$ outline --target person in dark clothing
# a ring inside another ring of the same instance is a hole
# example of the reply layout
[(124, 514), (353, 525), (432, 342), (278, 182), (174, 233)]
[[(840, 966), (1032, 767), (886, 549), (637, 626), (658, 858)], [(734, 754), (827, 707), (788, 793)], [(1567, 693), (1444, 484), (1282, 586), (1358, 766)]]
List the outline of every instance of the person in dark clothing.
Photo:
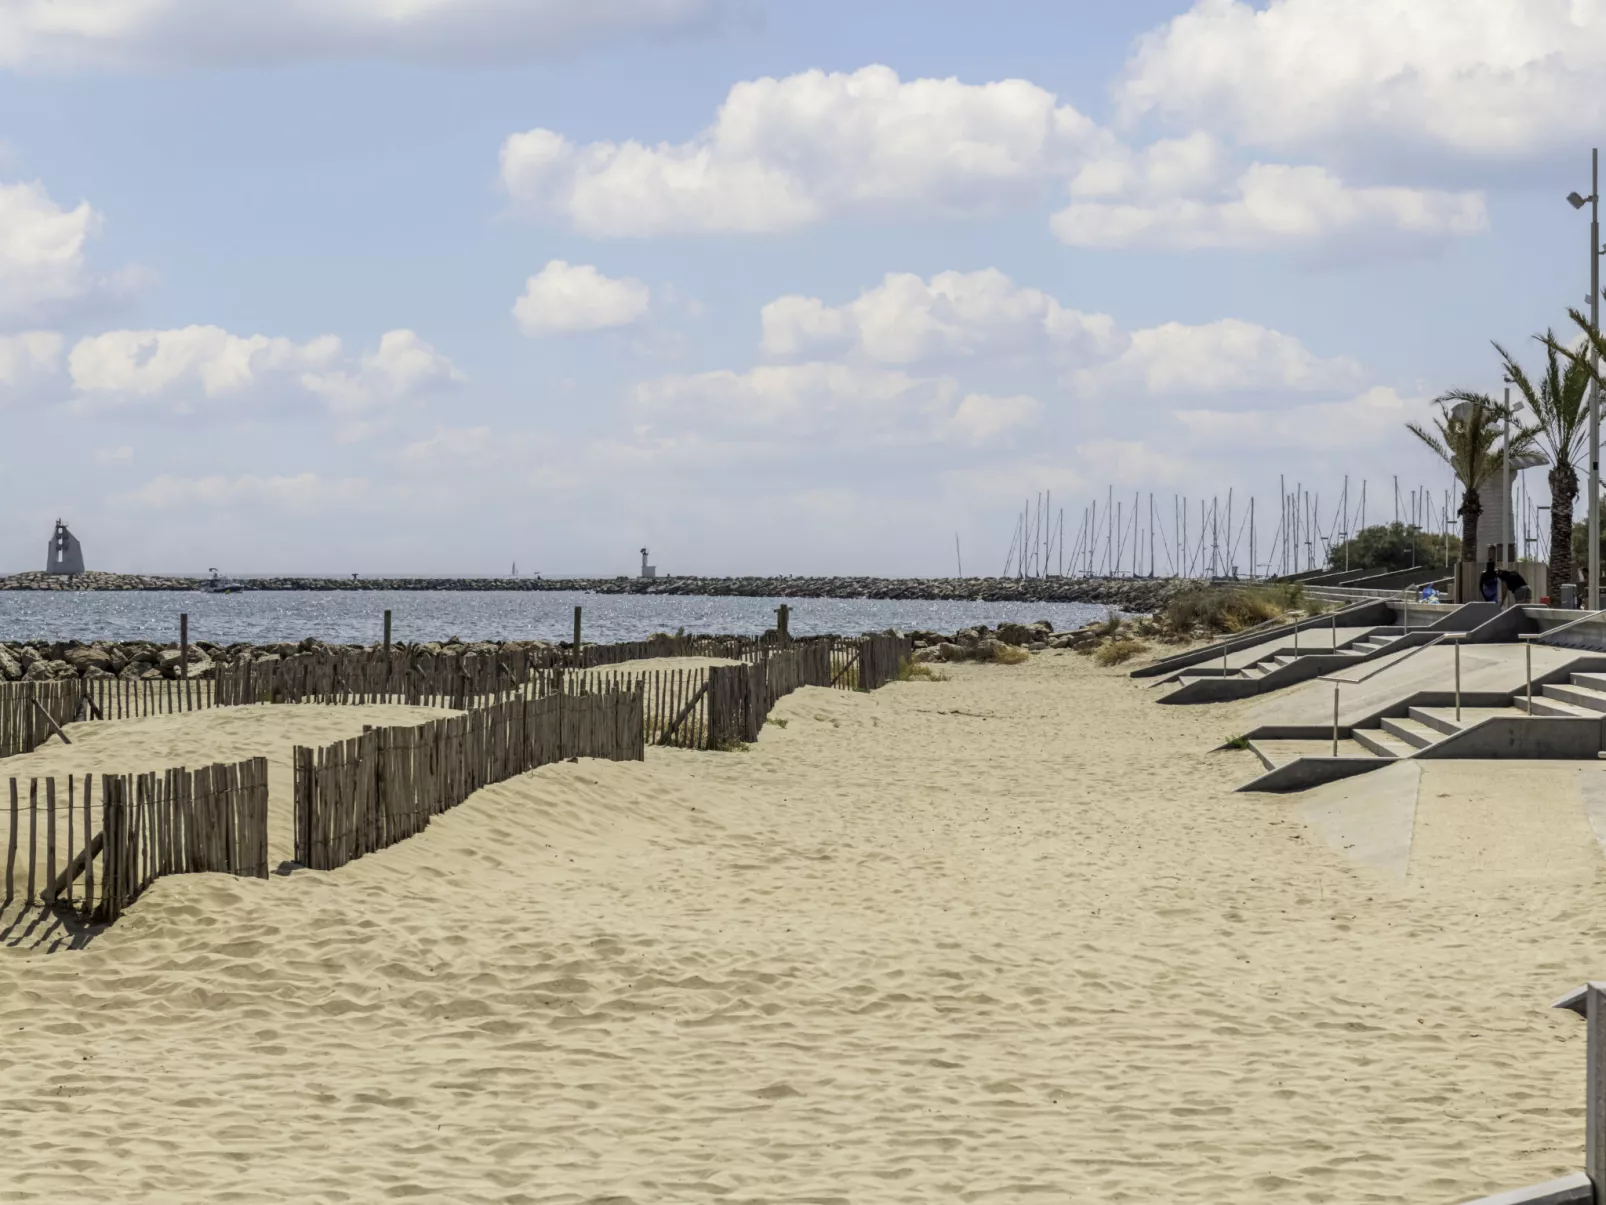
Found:
[(1528, 602), (1530, 598), (1530, 591), (1524, 578), (1513, 570), (1499, 570), (1498, 575), (1499, 582), (1505, 586), (1508, 595), (1511, 600), (1520, 603)]
[(1498, 602), (1501, 578), (1494, 561), (1490, 560), (1479, 580), (1480, 594), (1485, 602)]

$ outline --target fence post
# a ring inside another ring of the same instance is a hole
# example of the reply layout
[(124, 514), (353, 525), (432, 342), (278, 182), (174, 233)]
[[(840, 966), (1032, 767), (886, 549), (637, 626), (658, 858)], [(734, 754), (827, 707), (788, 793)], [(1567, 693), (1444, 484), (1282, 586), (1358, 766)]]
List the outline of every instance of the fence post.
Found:
[(583, 662), (581, 658), (582, 634), (582, 608), (579, 604), (574, 607), (573, 628), (573, 639), (574, 665), (576, 669), (583, 668)]
[(181, 655), (180, 668), (181, 678), (188, 680), (188, 652), (189, 648), (188, 621), (187, 613), (180, 613), (180, 647)]
[(384, 611), (383, 624), (383, 650), (386, 662), (388, 668), (392, 641), (392, 611), (388, 609)]
[(777, 632), (778, 642), (783, 645), (789, 644), (790, 640), (789, 633), (789, 605), (783, 603), (777, 610)]
[(1335, 679), (1334, 686), (1332, 744), (1332, 755), (1337, 758), (1339, 735), (1340, 685)]

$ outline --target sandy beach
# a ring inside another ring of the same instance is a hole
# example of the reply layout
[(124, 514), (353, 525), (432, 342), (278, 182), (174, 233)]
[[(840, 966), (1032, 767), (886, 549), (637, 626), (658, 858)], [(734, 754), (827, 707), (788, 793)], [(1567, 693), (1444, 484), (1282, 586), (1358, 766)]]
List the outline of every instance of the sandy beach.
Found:
[[(1252, 753), (1211, 749), (1247, 726), (1252, 704), (1156, 708), (1150, 686), (1071, 654), (1045, 653), (1018, 667), (951, 665), (949, 681), (896, 683), (870, 696), (807, 688), (781, 701), (760, 742), (741, 754), (649, 749), (646, 763), (554, 765), (484, 791), (413, 839), (330, 874), (300, 871), (259, 881), (204, 875), (162, 879), (115, 925), (79, 951), (0, 948), (0, 1093), (7, 1133), (0, 1201), (589, 1202), (1250, 1201), (1450, 1203), (1582, 1166), (1583, 1024), (1544, 1006), (1564, 989), (1602, 973), (1606, 878), (1592, 820), (1606, 791), (1598, 766), (1435, 763), (1377, 786), (1401, 806), (1372, 820), (1351, 801), (1234, 794), (1258, 769)], [(80, 743), (0, 762), (0, 774), (126, 769), (261, 752), (273, 759), (275, 843), (287, 844), (288, 746), (359, 732), (370, 708), (284, 707), (85, 726)]]

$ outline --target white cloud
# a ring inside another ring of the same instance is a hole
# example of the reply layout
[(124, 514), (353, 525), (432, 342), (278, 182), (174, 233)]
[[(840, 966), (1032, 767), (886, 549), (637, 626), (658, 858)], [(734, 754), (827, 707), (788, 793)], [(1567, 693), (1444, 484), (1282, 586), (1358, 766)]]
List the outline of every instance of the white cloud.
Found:
[(0, 390), (16, 388), (55, 374), (59, 369), (64, 340), (59, 333), (44, 331), (34, 331), (13, 335), (0, 335)]
[(370, 483), (364, 478), (323, 479), (310, 471), (294, 476), (214, 476), (187, 478), (164, 475), (119, 498), (125, 503), (157, 510), (178, 510), (201, 507), (210, 509), (244, 507), (301, 514), (314, 513), (324, 508), (360, 502), (369, 495)]
[(1341, 147), (1364, 155), (1370, 146), (1435, 148), (1462, 157), (1520, 160), (1559, 148), (1574, 149), (1597, 130), (1606, 114), (1606, 7), (1598, 0), (1274, 0), (1254, 5), (1241, 0), (1197, 0), (1193, 7), (1139, 40), (1116, 93), (1127, 120), (1151, 113), (1185, 127), (1205, 126), (1231, 133), (1240, 142), (1279, 149)]
[(908, 364), (938, 359), (1032, 354), (1089, 358), (1118, 352), (1122, 341), (1110, 316), (1069, 310), (1040, 290), (1020, 287), (995, 268), (967, 273), (945, 271), (926, 281), (914, 274), (892, 273), (853, 301), (834, 308), (815, 298), (788, 295), (768, 304), (762, 309), (763, 351), (774, 357), (792, 357), (844, 351), (877, 363)]
[(1124, 353), (1105, 363), (1074, 372), (1068, 382), (1082, 396), (1099, 396), (1137, 388), (1150, 395), (1217, 394), (1237, 391), (1286, 390), (1313, 391), (1349, 388), (1360, 382), (1361, 366), (1349, 357), (1319, 358), (1294, 337), (1241, 319), (1225, 319), (1202, 325), (1168, 323), (1134, 332)]
[(501, 150), (502, 181), (514, 199), (531, 210), (555, 214), (583, 233), (610, 237), (717, 231), (771, 232), (802, 227), (836, 214), (862, 212), (970, 216), (1037, 200), (1048, 182), (1065, 177), (1087, 148), (1106, 139), (1092, 122), (1042, 88), (1020, 79), (973, 85), (951, 78), (902, 81), (892, 69), (874, 64), (851, 73), (809, 71), (780, 79), (766, 78), (733, 85), (710, 127), (690, 142), (649, 146), (637, 142), (574, 144), (555, 131), (539, 128), (508, 137)]
[(130, 463), (134, 457), (134, 451), (132, 447), (127, 445), (96, 449), (95, 456), (96, 463), (103, 464)]
[(58, 206), (41, 184), (34, 182), (0, 186), (0, 325), (21, 316), (37, 317), (38, 311), (58, 308), (89, 293), (94, 286), (86, 273), (85, 244), (100, 229), (101, 216), (85, 201), (69, 211)]
[(573, 265), (561, 260), (552, 260), (537, 274), (528, 278), (524, 292), (512, 309), (521, 331), (532, 336), (591, 331), (634, 324), (647, 314), (651, 305), (649, 288), (638, 280), (608, 278), (592, 265)]
[(344, 354), (340, 338), (327, 334), (299, 344), (290, 339), (260, 335), (239, 336), (215, 326), (192, 326), (170, 330), (114, 331), (80, 339), (68, 355), (68, 369), (79, 402), (102, 401), (113, 404), (159, 403), (181, 412), (193, 411), (199, 398), (211, 402), (252, 397), (274, 390), (309, 393), (321, 399), (332, 413), (348, 422), (341, 438), (365, 435), (372, 425), (355, 421), (370, 411), (416, 398), (464, 379), (449, 359), (407, 329), (385, 332), (377, 349), (352, 360)]
[(1371, 447), (1384, 442), (1400, 442), (1405, 422), (1423, 417), (1425, 411), (1421, 399), (1403, 399), (1395, 389), (1379, 386), (1344, 401), (1314, 403), (1278, 409), (1228, 411), (1209, 409), (1185, 409), (1174, 412), (1192, 440), (1207, 448), (1229, 449), (1236, 453), (1257, 449), (1277, 449), (1327, 453), (1335, 450)]
[(819, 438), (841, 443), (991, 442), (1015, 433), (1035, 422), (1041, 410), (1033, 398), (1019, 396), (997, 397), (979, 393), (963, 394), (953, 378), (920, 378), (902, 372), (837, 363), (812, 362), (803, 364), (759, 366), (745, 373), (721, 371), (663, 377), (637, 385), (634, 404), (650, 425), (641, 433), (656, 432), (657, 425), (728, 432), (763, 439)]
[(411, 330), (399, 329), (383, 333), (377, 350), (363, 355), (355, 368), (326, 369), (305, 373), (300, 380), (307, 389), (323, 397), (337, 413), (350, 414), (375, 406), (416, 397), (451, 386), (466, 379), (450, 360)]
[[(1307, 246), (1341, 238), (1349, 252), (1410, 240), (1417, 242), (1482, 234), (1489, 228), (1482, 194), (1396, 187), (1351, 187), (1320, 167), (1253, 164), (1222, 197), (1158, 196), (1123, 202), (1077, 200), (1050, 219), (1053, 232), (1068, 245), (1097, 248), (1158, 247), (1188, 250), (1210, 248), (1251, 250)], [(1078, 181), (1083, 197), (1117, 185), (1121, 169), (1112, 164), (1109, 172)]]
[(377, 58), (436, 63), (512, 63), (559, 55), (600, 41), (689, 30), (714, 23), (731, 4), (722, 0), (416, 0), (74, 0), (9, 0), (0, 7), (0, 67), (36, 67), (265, 64), (337, 58)]
[(241, 337), (214, 326), (193, 326), (169, 330), (118, 330), (80, 339), (69, 354), (68, 365), (74, 387), (82, 393), (150, 398), (187, 388), (197, 390), (209, 400), (238, 394), (272, 376), (326, 368), (340, 357), (340, 340), (330, 335), (299, 345), (288, 339), (258, 335)]

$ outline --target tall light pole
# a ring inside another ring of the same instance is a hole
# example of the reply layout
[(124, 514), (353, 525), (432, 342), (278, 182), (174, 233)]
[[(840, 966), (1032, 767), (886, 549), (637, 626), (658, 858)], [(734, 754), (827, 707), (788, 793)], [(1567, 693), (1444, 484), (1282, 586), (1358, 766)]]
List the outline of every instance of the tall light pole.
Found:
[(1502, 463), (1501, 532), (1500, 562), (1515, 561), (1515, 557), (1510, 555), (1509, 548), (1511, 541), (1510, 473), (1511, 403), (1509, 382), (1504, 389), (1504, 430)]
[(1587, 199), (1574, 192), (1567, 199), (1575, 209), (1581, 209), (1586, 202), (1591, 205), (1590, 250), (1590, 303), (1592, 380), (1590, 393), (1589, 414), (1588, 547), (1587, 606), (1589, 610), (1600, 611), (1600, 561), (1599, 472), (1600, 462), (1599, 413), (1600, 409), (1598, 376), (1599, 364), (1594, 342), (1599, 333), (1599, 305), (1601, 294), (1599, 274), (1601, 250), (1599, 224), (1598, 148), (1592, 150), (1592, 193)]

